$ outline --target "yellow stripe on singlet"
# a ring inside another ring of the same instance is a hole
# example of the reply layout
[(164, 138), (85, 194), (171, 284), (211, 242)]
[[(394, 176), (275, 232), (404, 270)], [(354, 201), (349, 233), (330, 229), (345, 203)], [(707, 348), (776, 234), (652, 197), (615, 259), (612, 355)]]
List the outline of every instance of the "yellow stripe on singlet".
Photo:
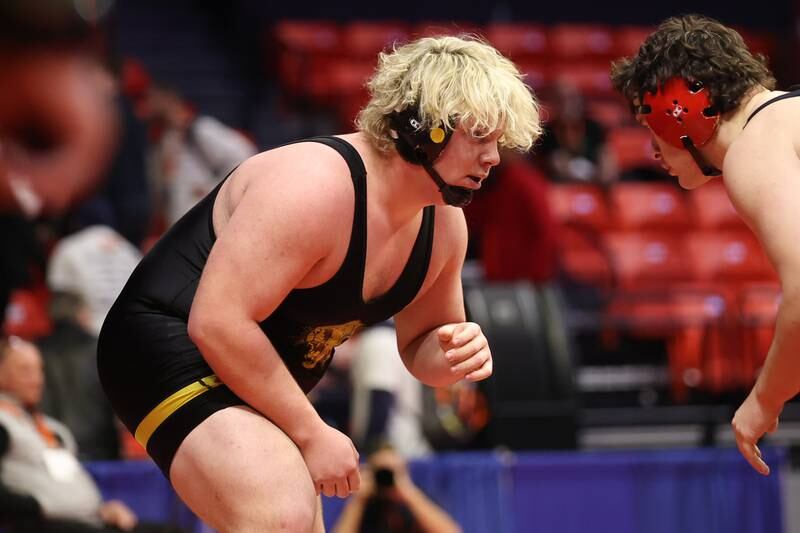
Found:
[(140, 423), (137, 427), (134, 436), (136, 440), (146, 449), (148, 441), (157, 428), (172, 414), (191, 400), (204, 393), (223, 384), (216, 375), (212, 374), (196, 381), (186, 386), (169, 396), (155, 407)]

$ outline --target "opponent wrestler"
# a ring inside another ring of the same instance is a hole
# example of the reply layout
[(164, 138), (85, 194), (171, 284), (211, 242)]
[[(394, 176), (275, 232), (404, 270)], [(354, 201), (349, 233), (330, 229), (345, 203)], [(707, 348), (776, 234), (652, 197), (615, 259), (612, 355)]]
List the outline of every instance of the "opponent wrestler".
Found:
[(349, 438), (323, 423), (305, 396), (329, 365), (334, 349), (360, 327), (395, 316), (400, 353), (410, 372), (429, 385), (446, 385), (461, 379), (482, 380), (492, 373), (491, 349), (477, 324), (465, 322), (460, 274), (468, 236), (461, 209), (499, 161), (498, 145), (527, 150), (540, 133), (538, 105), (513, 64), (488, 45), (470, 38), (423, 38), (382, 55), (369, 85), (371, 100), (358, 116), (358, 133), (305, 140), (259, 154), (245, 161), (200, 203), (175, 224), (138, 266), (108, 316), (99, 340), (99, 371), (105, 388), (119, 416), (170, 479), (177, 492), (200, 517), (221, 531), (318, 531), (322, 529), (317, 493), (344, 497), (359, 488), (358, 455)]
[(751, 54), (739, 33), (713, 20), (696, 14), (667, 19), (644, 42), (635, 56), (618, 61), (612, 67), (612, 79), (615, 86), (632, 104), (638, 116), (650, 129), (662, 164), (687, 189), (695, 188), (717, 176), (722, 176), (729, 195), (738, 212), (758, 236), (780, 277), (783, 293), (774, 338), (762, 370), (750, 394), (735, 414), (732, 423), (739, 450), (756, 470), (767, 476), (769, 468), (762, 459), (757, 443), (764, 434), (776, 430), (782, 406), (797, 394), (800, 384), (800, 251), (796, 238), (800, 231), (800, 191), (797, 186), (800, 175), (800, 99), (795, 99), (800, 93), (775, 91), (775, 80), (762, 57)]

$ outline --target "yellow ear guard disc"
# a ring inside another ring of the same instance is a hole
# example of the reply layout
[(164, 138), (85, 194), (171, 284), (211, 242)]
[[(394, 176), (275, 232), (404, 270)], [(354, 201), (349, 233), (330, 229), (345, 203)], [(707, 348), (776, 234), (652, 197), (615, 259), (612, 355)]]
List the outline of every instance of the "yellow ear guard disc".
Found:
[(436, 127), (431, 129), (429, 134), (430, 138), (434, 143), (438, 144), (442, 143), (445, 139), (446, 135), (444, 130), (440, 127)]

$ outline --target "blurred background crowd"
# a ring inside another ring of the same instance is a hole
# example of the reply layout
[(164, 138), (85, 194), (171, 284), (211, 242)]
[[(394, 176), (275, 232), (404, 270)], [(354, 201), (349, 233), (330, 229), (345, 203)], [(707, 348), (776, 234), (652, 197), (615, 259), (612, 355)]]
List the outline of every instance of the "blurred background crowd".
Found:
[[(414, 381), (401, 365), (390, 322), (364, 332), (342, 346), (312, 400), (328, 422), (349, 434), (366, 454), (391, 447), (403, 459), (421, 465), (454, 452), (554, 450), (572, 451), (725, 448), (733, 443), (728, 425), (733, 412), (752, 385), (769, 346), (780, 294), (776, 276), (749, 230), (737, 217), (720, 182), (685, 192), (656, 164), (648, 132), (635, 122), (624, 100), (613, 92), (608, 75), (611, 60), (634, 53), (657, 21), (670, 15), (696, 10), (737, 28), (754, 51), (767, 55), (782, 89), (800, 79), (795, 60), (800, 2), (781, 2), (758, 11), (720, 1), (652, 6), (631, 3), (440, 2), (424, 6), (376, 5), (361, 0), (346, 6), (313, 1), (295, 5), (255, 1), (3, 0), (0, 11), (0, 176), (0, 304), (5, 353), (0, 360), (0, 400), (25, 390), (24, 375), (39, 375), (39, 389), (24, 406), (65, 426), (80, 462), (147, 460), (145, 453), (109, 411), (94, 370), (95, 341), (104, 317), (135, 265), (161, 234), (244, 158), (300, 137), (352, 131), (355, 114), (368, 98), (365, 85), (380, 51), (393, 43), (435, 33), (480, 34), (516, 63), (543, 105), (547, 130), (531, 154), (508, 154), (466, 211), (471, 241), (463, 278), (468, 315), (482, 326), (492, 344), (496, 373), (487, 383), (431, 390)], [(776, 499), (783, 531), (800, 531), (800, 522), (790, 502), (796, 492), (791, 453), (800, 441), (800, 406), (789, 403), (771, 443), (788, 451)], [(18, 453), (0, 440), (3, 457), (1, 509), (21, 509), (8, 464)], [(104, 523), (127, 529), (131, 517), (113, 507)], [(408, 475), (400, 465), (392, 476), (376, 475), (376, 485), (389, 486)], [(516, 525), (496, 524), (500, 531), (541, 531), (518, 517)], [(0, 403), (0, 424), (14, 426), (14, 411)], [(611, 523), (595, 531), (629, 531)], [(452, 497), (450, 513), (467, 503)], [(26, 358), (31, 365), (20, 370), (13, 363)], [(441, 531), (456, 526), (442, 517)]]

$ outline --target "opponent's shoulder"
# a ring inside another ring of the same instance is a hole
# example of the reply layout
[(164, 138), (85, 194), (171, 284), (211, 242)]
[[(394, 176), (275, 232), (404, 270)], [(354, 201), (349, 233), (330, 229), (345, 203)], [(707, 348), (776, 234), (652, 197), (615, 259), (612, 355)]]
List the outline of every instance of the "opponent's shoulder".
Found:
[(796, 146), (800, 145), (800, 129), (796, 128), (800, 120), (800, 96), (786, 97), (777, 101), (773, 100), (782, 96), (786, 96), (786, 92), (772, 91), (763, 96), (763, 99), (756, 108), (757, 112), (744, 119), (748, 120), (741, 133), (732, 144), (734, 160), (742, 159), (755, 152), (761, 152), (771, 147), (780, 148), (781, 141), (790, 140)]

